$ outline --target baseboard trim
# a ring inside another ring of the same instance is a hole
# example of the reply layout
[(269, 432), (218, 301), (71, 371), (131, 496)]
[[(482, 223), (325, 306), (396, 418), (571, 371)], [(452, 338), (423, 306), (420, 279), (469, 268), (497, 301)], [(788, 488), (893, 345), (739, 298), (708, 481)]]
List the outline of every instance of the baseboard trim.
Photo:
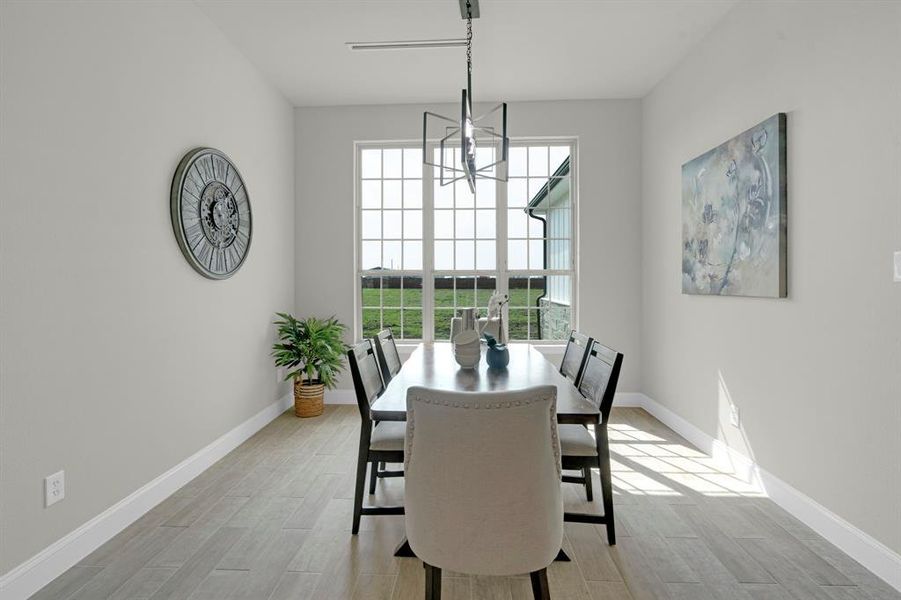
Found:
[(289, 394), (273, 403), (180, 463), (140, 488), (18, 566), (0, 577), (0, 600), (22, 600), (35, 593), (176, 491), (219, 460), (293, 405), (293, 396)]
[(746, 456), (734, 450), (718, 439), (714, 438), (669, 409), (644, 394), (632, 394), (639, 397), (640, 407), (655, 417), (702, 451), (716, 458), (725, 457), (731, 461), (738, 475), (759, 486), (774, 502), (894, 588), (901, 592), (901, 556), (874, 538), (859, 529), (814, 500), (764, 469)]

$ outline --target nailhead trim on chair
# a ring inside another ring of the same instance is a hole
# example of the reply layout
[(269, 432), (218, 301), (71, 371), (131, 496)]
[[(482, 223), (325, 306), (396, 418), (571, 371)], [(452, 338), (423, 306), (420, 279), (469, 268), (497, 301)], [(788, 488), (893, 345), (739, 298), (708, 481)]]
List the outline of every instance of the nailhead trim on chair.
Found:
[(552, 405), (549, 411), (553, 448), (555, 459), (555, 466), (559, 477), (562, 477), (562, 469), (561, 448), (558, 436), (558, 428), (555, 411), (555, 407)]
[[(551, 433), (556, 467), (558, 475), (562, 477), (562, 471), (561, 454), (555, 410), (555, 406), (552, 403), (549, 413), (551, 425)], [(407, 471), (412, 458), (415, 423), (414, 411), (411, 407), (407, 415), (407, 445), (404, 455), (404, 466)], [(526, 401), (488, 403), (483, 407), (488, 409), (499, 408), (509, 408), (513, 406), (527, 406), (539, 401), (551, 400), (551, 398), (537, 398)], [(428, 398), (416, 397), (413, 401), (459, 408), (470, 409), (469, 403), (452, 402), (448, 400), (439, 401)], [(476, 404), (471, 407), (475, 409), (484, 408)]]
[(412, 455), (413, 444), (414, 428), (415, 427), (414, 412), (411, 407), (408, 413), (407, 418), (407, 428), (406, 432), (407, 440), (407, 446), (404, 453), (404, 467), (405, 473), (408, 469)]

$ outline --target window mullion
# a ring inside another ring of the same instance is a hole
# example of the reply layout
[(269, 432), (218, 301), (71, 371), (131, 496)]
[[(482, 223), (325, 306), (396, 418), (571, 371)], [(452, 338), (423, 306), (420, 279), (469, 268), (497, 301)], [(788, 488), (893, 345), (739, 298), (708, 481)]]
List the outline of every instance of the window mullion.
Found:
[[(423, 229), (423, 247), (422, 251), (423, 263), (423, 276), (422, 295), (423, 311), (422, 322), (423, 332), (422, 337), (425, 342), (434, 342), (434, 199), (434, 183), (433, 178), (434, 170), (425, 165), (426, 156), (424, 156), (422, 177)], [(433, 148), (430, 144), (424, 151), (433, 152)]]
[[(505, 293), (509, 295), (508, 251), (507, 236), (508, 212), (508, 201), (507, 197), (508, 187), (504, 177), (500, 177), (496, 183), (496, 234), (497, 238), (496, 251), (496, 267), (497, 271), (496, 280), (496, 292)], [(506, 326), (509, 322), (508, 306), (504, 305), (503, 310), (503, 322)], [(498, 166), (506, 171), (507, 165)]]
[(356, 277), (354, 285), (355, 293), (354, 341), (362, 339), (363, 319), (362, 261), (362, 185), (361, 164), (362, 148), (358, 145), (355, 149), (355, 173), (354, 223), (356, 272)]

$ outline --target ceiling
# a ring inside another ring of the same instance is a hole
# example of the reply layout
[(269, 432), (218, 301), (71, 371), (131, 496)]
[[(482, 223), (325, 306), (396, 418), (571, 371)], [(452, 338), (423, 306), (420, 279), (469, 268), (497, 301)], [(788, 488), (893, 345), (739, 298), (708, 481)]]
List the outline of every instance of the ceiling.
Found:
[[(344, 42), (465, 37), (465, 25), (456, 0), (195, 0), (201, 9), (224, 33), (296, 106), (408, 103), (456, 101), (465, 83), (465, 48), (350, 52)], [(480, 0), (481, 18), (474, 20), (473, 87), (475, 100), (525, 101), (529, 100), (643, 97), (730, 9), (738, 0)]]

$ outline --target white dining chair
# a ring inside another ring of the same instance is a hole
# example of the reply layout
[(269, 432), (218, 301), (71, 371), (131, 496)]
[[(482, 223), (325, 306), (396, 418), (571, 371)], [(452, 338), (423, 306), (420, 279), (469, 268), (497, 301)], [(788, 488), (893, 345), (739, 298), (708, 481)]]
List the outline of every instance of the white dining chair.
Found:
[(412, 386), (407, 393), (407, 430), (405, 442), (405, 522), (409, 546), (426, 567), (426, 600), (440, 600), (442, 569), (474, 575), (505, 576), (530, 572), (534, 597), (542, 600), (550, 598), (546, 570), (560, 551), (563, 533), (563, 513), (560, 447), (557, 435), (556, 386), (541, 386), (510, 392), (451, 392)]

